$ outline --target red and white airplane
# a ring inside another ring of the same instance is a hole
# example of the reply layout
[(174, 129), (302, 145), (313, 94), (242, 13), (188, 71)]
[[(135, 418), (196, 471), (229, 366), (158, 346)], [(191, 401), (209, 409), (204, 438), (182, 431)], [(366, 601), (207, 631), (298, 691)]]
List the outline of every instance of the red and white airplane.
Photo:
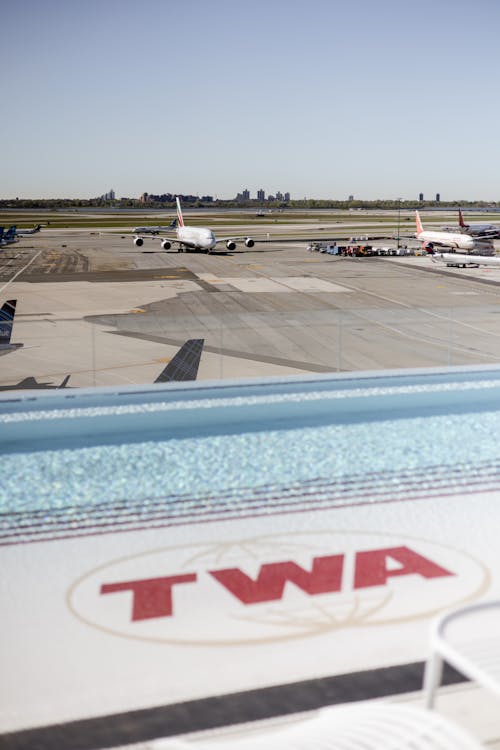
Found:
[(458, 212), (459, 220), (458, 227), (443, 226), (441, 229), (446, 232), (460, 232), (471, 236), (488, 238), (492, 239), (496, 238), (500, 238), (500, 226), (492, 224), (485, 224), (477, 222), (473, 223), (466, 223), (461, 210), (459, 207)]
[[(215, 249), (218, 242), (225, 242), (227, 250), (231, 251), (236, 248), (236, 241), (243, 240), (246, 247), (251, 248), (254, 244), (254, 240), (249, 237), (228, 237), (217, 239), (214, 233), (211, 229), (204, 227), (188, 227), (184, 223), (181, 206), (179, 197), (176, 197), (177, 209), (177, 216), (176, 237), (164, 237), (160, 238), (162, 249), (167, 250), (174, 244), (178, 244), (178, 252), (182, 252), (186, 250), (199, 250), (207, 253), (211, 253)], [(144, 238), (140, 236), (134, 236), (134, 244), (139, 247), (143, 246)]]
[(465, 223), (461, 210), (459, 208), (459, 224), (462, 231), (472, 236), (480, 236), (493, 238), (494, 237), (500, 237), (500, 229), (498, 225), (477, 223), (469, 224)]
[(474, 237), (469, 234), (461, 232), (438, 231), (432, 230), (424, 230), (418, 210), (416, 212), (416, 239), (422, 242), (422, 247), (428, 252), (432, 253), (435, 247), (445, 247), (463, 250), (470, 252), (478, 251), (486, 254), (494, 251), (494, 246), (490, 237)]

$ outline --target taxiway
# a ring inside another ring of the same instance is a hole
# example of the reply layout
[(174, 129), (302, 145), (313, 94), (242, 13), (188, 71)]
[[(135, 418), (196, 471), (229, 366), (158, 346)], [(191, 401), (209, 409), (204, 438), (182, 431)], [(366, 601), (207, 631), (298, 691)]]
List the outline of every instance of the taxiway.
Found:
[(204, 338), (205, 344), (198, 376), (199, 380), (414, 367), (498, 363), (500, 271), (493, 269), (440, 269), (426, 257), (378, 258), (342, 258), (306, 252), (306, 242), (257, 244), (254, 248), (210, 255), (159, 251), (159, 241), (148, 240), (143, 248), (135, 248), (129, 235), (107, 233), (46, 231), (3, 249), (0, 255), (0, 290), (2, 299), (18, 298), (18, 308), (12, 340), (25, 346), (1, 359), (0, 386), (12, 386), (28, 377), (54, 385), (70, 374), (70, 387), (151, 383), (187, 338)]

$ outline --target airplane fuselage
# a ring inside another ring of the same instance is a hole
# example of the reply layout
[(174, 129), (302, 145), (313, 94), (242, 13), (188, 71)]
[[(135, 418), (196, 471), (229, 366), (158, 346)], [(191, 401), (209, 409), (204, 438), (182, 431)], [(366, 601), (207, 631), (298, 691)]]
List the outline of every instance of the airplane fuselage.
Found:
[(470, 251), (477, 250), (487, 250), (493, 247), (491, 240), (485, 239), (475, 238), (467, 234), (435, 231), (429, 230), (424, 230), (416, 235), (417, 239), (422, 242), (427, 246), (432, 246), (436, 245)]
[(207, 228), (200, 227), (178, 226), (176, 232), (178, 241), (184, 245), (191, 248), (209, 251), (216, 247), (217, 241), (213, 231)]
[(19, 229), (15, 228), (15, 236), (24, 237), (22, 236), (31, 235), (37, 233), (40, 231), (42, 225), (38, 223), (38, 225), (34, 227), (31, 229)]
[(487, 266), (500, 266), (500, 257), (494, 256), (469, 255), (457, 253), (435, 253), (432, 257), (432, 261), (439, 261), (444, 263), (448, 266), (463, 267), (477, 267), (482, 265)]
[(486, 234), (500, 233), (499, 227), (491, 224), (476, 224), (472, 225), (468, 225), (462, 229), (463, 231), (472, 236), (480, 237)]
[(454, 247), (458, 249), (470, 250), (474, 249), (474, 241), (472, 237), (460, 233), (442, 232), (438, 231), (426, 230), (417, 234), (417, 239), (427, 244), (435, 244), (445, 246)]

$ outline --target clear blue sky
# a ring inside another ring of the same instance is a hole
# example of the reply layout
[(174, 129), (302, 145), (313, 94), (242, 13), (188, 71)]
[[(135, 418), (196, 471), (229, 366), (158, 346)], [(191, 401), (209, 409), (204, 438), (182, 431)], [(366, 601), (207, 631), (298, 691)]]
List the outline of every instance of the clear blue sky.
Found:
[(118, 196), (174, 192), (234, 197), (242, 189), (290, 192), (294, 198), (399, 197), (413, 199), (422, 191), (427, 199), (440, 191), (442, 198), (500, 200), (499, 100), (498, 96), (500, 5), (497, 0), (273, 0), (25, 0), (6, 0), (1, 12), (0, 75), (2, 82), (0, 197), (92, 197), (114, 188)]

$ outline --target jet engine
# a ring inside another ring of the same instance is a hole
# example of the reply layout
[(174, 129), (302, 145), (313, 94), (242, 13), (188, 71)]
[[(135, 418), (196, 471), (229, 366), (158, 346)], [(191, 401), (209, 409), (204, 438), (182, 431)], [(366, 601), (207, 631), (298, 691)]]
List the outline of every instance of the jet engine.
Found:
[(143, 240), (141, 237), (138, 237), (134, 238), (134, 245), (138, 247), (141, 247), (143, 244)]
[(249, 237), (245, 239), (245, 243), (246, 247), (250, 248), (254, 246), (254, 240)]
[(236, 246), (236, 244), (234, 241), (230, 240), (229, 240), (226, 242), (226, 246), (229, 251), (231, 251), (235, 250)]
[(167, 250), (171, 248), (171, 243), (167, 240), (162, 240), (161, 245), (162, 249)]

